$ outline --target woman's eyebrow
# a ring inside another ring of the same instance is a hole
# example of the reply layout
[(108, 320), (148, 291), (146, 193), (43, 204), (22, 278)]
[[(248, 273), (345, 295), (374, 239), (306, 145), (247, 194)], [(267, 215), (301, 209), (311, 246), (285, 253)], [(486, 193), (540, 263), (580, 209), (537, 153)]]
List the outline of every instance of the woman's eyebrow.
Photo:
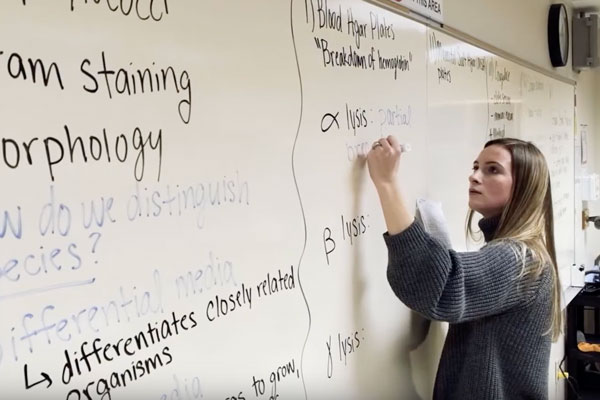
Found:
[(502, 164), (496, 161), (488, 161), (483, 164), (488, 165), (494, 165), (504, 168)]

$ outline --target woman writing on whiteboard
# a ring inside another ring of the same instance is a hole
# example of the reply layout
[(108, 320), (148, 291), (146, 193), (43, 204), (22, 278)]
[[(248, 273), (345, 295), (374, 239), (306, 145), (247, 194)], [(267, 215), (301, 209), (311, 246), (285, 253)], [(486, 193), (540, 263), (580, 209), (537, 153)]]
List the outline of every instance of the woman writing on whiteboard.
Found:
[(409, 212), (403, 201), (397, 181), (402, 146), (391, 136), (375, 142), (367, 158), (370, 175), (378, 192), (388, 232), (384, 235), (389, 257), (387, 275), (392, 289), (404, 304), (430, 319), (446, 321), (450, 324), (438, 369), (434, 391), (434, 399), (547, 399), (548, 370), (551, 340), (556, 340), (561, 327), (560, 291), (554, 245), (552, 203), (549, 172), (543, 155), (533, 144), (515, 139), (499, 139), (488, 142), (473, 164), (473, 171), (469, 178), (469, 212), (467, 231), (471, 233), (471, 221), (474, 211), (482, 215), (479, 226), (487, 243), (479, 251), (457, 252), (447, 249), (423, 230)]

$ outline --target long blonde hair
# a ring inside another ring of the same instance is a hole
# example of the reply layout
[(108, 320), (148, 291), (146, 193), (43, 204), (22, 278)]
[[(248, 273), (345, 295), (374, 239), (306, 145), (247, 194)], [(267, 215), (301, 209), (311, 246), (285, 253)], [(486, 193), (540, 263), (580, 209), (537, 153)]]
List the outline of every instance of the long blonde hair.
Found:
[[(510, 151), (512, 162), (512, 175), (513, 181), (511, 195), (501, 214), (498, 227), (491, 241), (507, 240), (511, 243), (516, 245), (522, 256), (523, 268), (520, 277), (534, 279), (540, 276), (546, 268), (550, 268), (553, 280), (552, 303), (552, 323), (546, 333), (552, 333), (552, 340), (556, 341), (561, 331), (562, 323), (562, 314), (560, 305), (561, 293), (554, 240), (553, 213), (550, 176), (546, 161), (542, 153), (533, 143), (511, 138), (504, 138), (488, 141), (484, 147), (499, 145)], [(472, 222), (474, 210), (468, 211), (466, 233), (473, 238)], [(527, 249), (531, 252), (533, 262), (525, 263)]]

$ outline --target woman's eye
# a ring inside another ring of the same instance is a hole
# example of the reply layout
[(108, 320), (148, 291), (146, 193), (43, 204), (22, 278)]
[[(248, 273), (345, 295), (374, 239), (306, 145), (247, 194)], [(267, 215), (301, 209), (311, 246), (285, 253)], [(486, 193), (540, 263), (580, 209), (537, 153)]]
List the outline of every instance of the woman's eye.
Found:
[(498, 169), (495, 167), (491, 167), (487, 170), (491, 173), (494, 174), (498, 173)]

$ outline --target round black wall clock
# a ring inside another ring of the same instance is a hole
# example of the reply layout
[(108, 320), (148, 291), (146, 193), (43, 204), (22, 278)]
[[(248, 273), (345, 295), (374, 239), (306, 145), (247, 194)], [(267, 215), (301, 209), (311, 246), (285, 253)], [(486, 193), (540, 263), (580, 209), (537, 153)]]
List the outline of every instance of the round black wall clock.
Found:
[(549, 10), (547, 27), (548, 37), (548, 45), (551, 62), (554, 67), (565, 66), (567, 62), (569, 49), (569, 38), (568, 17), (566, 8), (564, 4), (560, 3), (551, 5)]

